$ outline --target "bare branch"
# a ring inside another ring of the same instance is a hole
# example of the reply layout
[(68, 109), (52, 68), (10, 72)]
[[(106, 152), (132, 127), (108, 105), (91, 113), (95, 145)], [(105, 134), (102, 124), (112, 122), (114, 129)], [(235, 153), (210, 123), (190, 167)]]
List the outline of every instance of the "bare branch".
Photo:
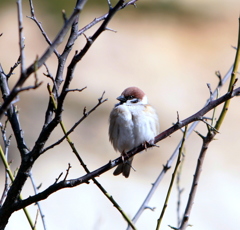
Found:
[(110, 10), (112, 9), (112, 5), (110, 0), (107, 0), (108, 5)]
[(177, 225), (179, 226), (181, 222), (180, 214), (181, 200), (181, 196), (184, 190), (184, 189), (180, 187), (180, 182), (182, 170), (183, 165), (185, 157), (185, 155), (186, 154), (182, 153), (182, 161), (179, 167), (179, 169), (177, 173), (176, 183), (177, 187), (178, 198), (177, 201)]
[(213, 92), (212, 92), (210, 83), (207, 83), (207, 86), (209, 90), (210, 94), (210, 99), (212, 96)]
[[(113, 205), (119, 211), (123, 217), (132, 228), (132, 229), (136, 229), (130, 218), (127, 215), (118, 204), (115, 200), (104, 188), (96, 179), (97, 178), (92, 178), (92, 179), (95, 184)], [(71, 140), (69, 136), (66, 137), (66, 138), (73, 152), (84, 169), (86, 173), (90, 173), (90, 171), (87, 167), (87, 166), (82, 159), (79, 154), (74, 144)], [(63, 121), (61, 121), (60, 124), (64, 134), (66, 135), (67, 133), (66, 129), (63, 123)], [(98, 100), (100, 104), (101, 103), (103, 102), (104, 91), (102, 95)], [(56, 103), (52, 95), (51, 97), (52, 101), (55, 109), (56, 109)], [(86, 111), (86, 106), (84, 109), (83, 116), (85, 117), (87, 116)], [(51, 96), (51, 92), (49, 88), (49, 92)], [(66, 180), (66, 177), (65, 178)]]
[(159, 218), (157, 222), (157, 225), (156, 230), (160, 229), (160, 226), (166, 209), (168, 204), (168, 201), (170, 196), (174, 181), (177, 175), (178, 168), (181, 162), (183, 147), (184, 147), (185, 139), (187, 131), (187, 126), (186, 126), (184, 131), (181, 145), (179, 149), (179, 151), (177, 161), (172, 176), (168, 190), (165, 200), (162, 210), (162, 211)]
[(41, 151), (41, 155), (42, 154), (50, 149), (56, 147), (54, 146), (58, 145), (67, 138), (68, 135), (72, 133), (79, 124), (84, 120), (98, 107), (102, 104), (108, 100), (106, 99), (103, 100), (103, 98), (104, 92), (101, 97), (98, 100), (98, 102), (90, 111), (86, 112), (86, 108), (84, 108), (83, 117), (78, 120), (72, 127), (63, 137), (53, 144), (47, 147)]
[[(233, 66), (233, 70), (231, 74), (231, 77), (228, 89), (228, 92), (231, 93), (236, 82), (237, 77), (237, 73), (240, 62), (240, 19), (239, 17), (239, 22), (238, 27), (239, 25), (238, 32), (238, 40), (237, 51), (235, 57), (234, 65)], [(230, 104), (230, 100), (229, 100), (225, 102), (219, 118), (215, 126), (215, 127), (218, 131), (226, 115), (228, 108)]]
[[(6, 128), (8, 120), (7, 119), (4, 126), (1, 125), (2, 136), (3, 138), (5, 153), (5, 158), (7, 163), (8, 161), (8, 152), (10, 144), (10, 141), (12, 136), (11, 134), (9, 138), (6, 137)], [(9, 189), (10, 184), (9, 181), (9, 176), (7, 170), (7, 168), (6, 167), (5, 174), (5, 183), (2, 195), (0, 201), (0, 207), (1, 207), (4, 201), (6, 196), (7, 196), (7, 193)], [(1, 154), (3, 154), (3, 152), (0, 153)], [(2, 156), (1, 158), (3, 158)]]
[(20, 0), (17, 1), (18, 15), (18, 21), (19, 37), (19, 44), (20, 54), (21, 74), (24, 75), (25, 75), (25, 60), (24, 47), (24, 43), (23, 26), (22, 9), (22, 1)]
[(64, 9), (62, 11), (62, 15), (64, 22), (65, 24), (67, 20), (67, 18), (66, 13)]
[(66, 171), (66, 174), (63, 180), (66, 180), (70, 170), (72, 167), (70, 164), (71, 163), (68, 163), (68, 167)]
[[(36, 204), (38, 207), (38, 208), (41, 218), (43, 226), (43, 228), (44, 230), (48, 229), (46, 227), (45, 216), (42, 210), (42, 208), (39, 202), (36, 202)], [(29, 176), (30, 179), (34, 190), (35, 195), (39, 193), (38, 192), (39, 187), (37, 187), (32, 174), (32, 171), (30, 171)], [(37, 222), (37, 218), (36, 216), (36, 220)]]
[[(45, 39), (50, 46), (52, 45), (52, 43), (48, 37), (42, 26), (41, 22), (38, 21), (35, 15), (34, 7), (33, 4), (32, 0), (29, 0), (30, 8), (31, 16), (32, 17), (26, 16), (31, 19), (35, 22), (42, 34)], [(54, 52), (57, 57), (59, 57), (59, 54), (55, 48), (54, 51)], [(66, 20), (63, 22), (66, 23)]]
[[(219, 130), (223, 121), (225, 117), (230, 103), (230, 99), (228, 99), (224, 102), (224, 106), (215, 126), (215, 130), (210, 129), (212, 128), (211, 127), (209, 128), (207, 136), (203, 139), (202, 149), (201, 149), (197, 164), (197, 165), (194, 176), (189, 197), (187, 204), (179, 230), (185, 230), (189, 225), (189, 219), (193, 204), (196, 194), (197, 190), (197, 186), (199, 183), (200, 176), (202, 169), (202, 167), (207, 150), (209, 145), (214, 138), (216, 134), (216, 130)], [(239, 91), (238, 93), (236, 88), (236, 90), (234, 90), (235, 84), (237, 80), (236, 75), (237, 70), (240, 63), (240, 19), (239, 17), (238, 45), (233, 68), (227, 94), (225, 95), (239, 95)]]
[[(111, 169), (125, 160), (121, 155), (120, 157), (97, 169), (90, 173), (78, 178), (69, 180), (63, 180), (57, 183), (57, 182), (52, 185), (42, 192), (36, 195), (20, 201), (14, 204), (14, 210), (18, 210), (29, 205), (33, 203), (47, 198), (48, 196), (61, 189), (66, 188), (74, 187), (84, 183), (89, 183), (89, 181)], [(164, 139), (174, 132), (183, 127), (197, 120), (203, 115), (211, 110), (215, 107), (240, 93), (240, 87), (233, 91), (232, 96), (228, 93), (224, 95), (218, 99), (212, 101), (197, 113), (182, 121), (182, 126), (175, 125), (158, 135), (155, 139), (155, 143), (159, 142), (159, 141)], [(131, 157), (144, 150), (146, 146), (140, 145), (132, 150), (128, 151), (125, 158), (127, 159)], [(151, 147), (147, 143), (147, 147)]]
[[(79, 0), (72, 14), (65, 24), (64, 24), (62, 28), (52, 43), (44, 53), (39, 59), (37, 63), (37, 69), (39, 69), (46, 61), (50, 56), (55, 49), (63, 40), (69, 29), (69, 28), (75, 20), (85, 4), (86, 0)], [(17, 82), (8, 96), (4, 101), (0, 108), (0, 119), (12, 101), (16, 96), (18, 94), (18, 90), (33, 72), (36, 71), (35, 65), (36, 66), (35, 62), (29, 66), (25, 71), (21, 73), (20, 77)]]
[(222, 77), (220, 71), (216, 71), (215, 74), (218, 78), (219, 80), (218, 86), (220, 86), (218, 87), (222, 86)]
[(117, 32), (117, 31), (113, 29), (107, 27), (104, 29), (115, 33)]
[(13, 72), (18, 66), (21, 62), (20, 61), (20, 57), (19, 57), (16, 63), (11, 67), (9, 73), (6, 75), (8, 79), (9, 77), (10, 79), (11, 75), (13, 75)]
[(190, 193), (186, 208), (184, 213), (180, 227), (177, 229), (181, 230), (185, 230), (188, 225), (190, 214), (192, 208), (193, 202), (195, 198), (198, 184), (199, 184), (200, 174), (202, 170), (202, 167), (207, 150), (210, 143), (213, 139), (216, 134), (217, 133), (209, 132), (208, 132), (207, 136), (203, 139), (203, 143), (199, 157), (197, 162), (197, 166), (194, 174), (194, 178), (192, 184)]
[[(152, 197), (154, 193), (161, 181), (163, 177), (171, 166), (172, 166), (173, 162), (177, 155), (182, 142), (182, 140), (181, 140), (170, 157), (166, 164), (167, 165), (164, 165), (162, 170), (157, 178), (154, 183), (142, 204), (139, 209), (135, 215), (133, 219), (133, 222), (136, 223), (136, 222), (139, 218), (143, 212), (148, 203)], [(195, 121), (188, 129), (188, 131), (185, 138), (187, 139), (190, 135), (195, 129), (197, 125), (198, 125), (200, 121)], [(222, 84), (225, 84), (230, 77), (232, 72), (233, 66), (232, 66), (226, 74), (224, 78), (222, 80)], [(209, 103), (218, 93), (219, 87), (217, 87), (215, 91), (213, 93), (212, 97), (206, 102), (205, 106), (209, 104)], [(128, 228), (128, 230), (131, 228), (128, 226), (127, 230)]]
[(84, 32), (88, 30), (95, 25), (100, 22), (104, 20), (105, 20), (108, 15), (109, 14), (105, 14), (105, 15), (99, 17), (94, 19), (94, 20), (87, 25), (83, 27), (83, 28), (78, 31), (78, 36), (82, 35), (83, 34), (84, 36)]
[(67, 92), (81, 92), (88, 87), (85, 87), (87, 86), (83, 87), (82, 89), (69, 89), (65, 91)]
[[(118, 11), (126, 7), (126, 6), (134, 4), (136, 1), (137, 0), (133, 0), (125, 3), (125, 1), (123, 0), (119, 0), (115, 6), (110, 8), (109, 9), (109, 14), (108, 12), (107, 16), (103, 16), (98, 19), (96, 19), (91, 23), (93, 24), (89, 24), (87, 28), (89, 28), (95, 24), (100, 20), (100, 21), (104, 19), (103, 23), (101, 25), (96, 32), (92, 35), (90, 39), (86, 44), (79, 54), (74, 57), (71, 64), (69, 65), (71, 66), (75, 66), (76, 63), (81, 60), (93, 43), (98, 37), (101, 33), (107, 29), (107, 26), (110, 21), (117, 11)], [(110, 3), (109, 0), (108, 2)], [(85, 30), (82, 32), (83, 33)], [(72, 68), (74, 67), (70, 67)]]
[(208, 103), (208, 105), (207, 105), (196, 113), (189, 117), (184, 120), (181, 121), (180, 124), (176, 124), (167, 130), (155, 137), (155, 143), (156, 143), (165, 138), (180, 128), (190, 123), (198, 120), (202, 120), (203, 115), (205, 114), (217, 106), (226, 101), (227, 101), (233, 97), (237, 96), (240, 92), (240, 87), (234, 90), (233, 89), (232, 95), (228, 93), (227, 93), (221, 97)]

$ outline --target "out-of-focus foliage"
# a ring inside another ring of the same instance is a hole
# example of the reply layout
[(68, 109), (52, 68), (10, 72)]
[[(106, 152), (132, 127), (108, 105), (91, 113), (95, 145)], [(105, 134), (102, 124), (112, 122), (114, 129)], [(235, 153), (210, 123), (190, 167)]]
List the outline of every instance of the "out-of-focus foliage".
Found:
[[(127, 10), (134, 10), (134, 14), (142, 14), (144, 13), (149, 14), (153, 14), (155, 13), (163, 15), (179, 15), (185, 17), (191, 17), (197, 18), (197, 17), (205, 15), (205, 8), (202, 4), (202, 7), (196, 7), (196, 4), (189, 4), (185, 2), (173, 1), (142, 1), (137, 3), (138, 10), (130, 9), (131, 7)], [(48, 13), (52, 14), (52, 16), (57, 16), (59, 19), (59, 15), (64, 9), (67, 15), (69, 15), (71, 10), (75, 4), (75, 0), (68, 0), (70, 1), (62, 0), (33, 0), (34, 5), (37, 10), (41, 9)], [(108, 7), (107, 0), (89, 0), (84, 8), (89, 8), (89, 10), (105, 9)], [(0, 0), (0, 7), (6, 6), (11, 3), (11, 1), (5, 0)], [(115, 0), (110, 2), (115, 5), (117, 1)], [(24, 5), (28, 6), (28, 2), (23, 2)]]

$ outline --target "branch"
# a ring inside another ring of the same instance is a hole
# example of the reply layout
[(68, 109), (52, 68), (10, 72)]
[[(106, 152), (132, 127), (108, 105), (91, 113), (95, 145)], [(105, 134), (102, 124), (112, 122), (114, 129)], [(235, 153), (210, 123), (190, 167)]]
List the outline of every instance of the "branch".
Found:
[[(109, 194), (105, 189), (96, 179), (97, 178), (92, 178), (92, 179), (95, 184), (100, 190), (120, 213), (130, 226), (135, 230), (136, 228), (129, 217), (127, 215), (122, 209), (118, 203), (115, 200), (112, 195)], [(63, 123), (63, 121), (61, 121), (60, 124), (62, 129), (65, 136), (61, 139), (63, 140), (66, 138), (73, 152), (77, 158), (79, 162), (84, 169), (86, 173), (90, 173), (90, 171), (87, 166), (84, 162), (80, 155), (75, 147), (74, 143), (71, 140), (69, 136), (70, 133), (67, 132), (65, 127)], [(48, 88), (50, 95), (53, 104), (55, 109), (57, 108), (56, 102), (51, 92), (50, 86), (48, 86)], [(106, 101), (106, 98), (104, 101), (103, 98), (104, 92), (101, 97), (98, 99), (98, 103), (99, 105)], [(84, 118), (86, 118), (88, 116), (89, 112), (87, 114), (84, 107), (83, 115), (84, 113)], [(92, 111), (95, 109), (94, 107)], [(60, 143), (56, 143), (54, 144), (58, 144)], [(74, 131), (74, 129), (71, 130)], [(51, 146), (54, 147), (54, 145)]]
[[(45, 215), (43, 213), (41, 206), (39, 202), (36, 202), (36, 204), (38, 207), (38, 208), (41, 218), (43, 226), (43, 229), (46, 230)], [(29, 176), (30, 179), (34, 190), (34, 193), (37, 194), (38, 192), (38, 187), (37, 189), (36, 184), (33, 177), (32, 172), (33, 171), (30, 171)]]
[(180, 227), (177, 229), (181, 230), (185, 230), (188, 225), (189, 217), (190, 217), (190, 213), (192, 209), (193, 202), (195, 198), (198, 184), (199, 184), (200, 175), (202, 171), (202, 168), (205, 156), (209, 145), (215, 136), (217, 134), (213, 132), (208, 132), (207, 136), (203, 139), (203, 144), (200, 153), (197, 163), (197, 166), (194, 174), (194, 178), (192, 183), (191, 190), (189, 196), (189, 197), (185, 211), (183, 217)]
[(21, 74), (24, 75), (25, 73), (25, 62), (24, 43), (23, 27), (22, 10), (22, 1), (20, 0), (17, 1), (18, 17), (18, 22), (19, 38), (19, 44), (20, 54), (20, 58)]
[(177, 198), (178, 198), (177, 201), (177, 224), (180, 225), (181, 221), (180, 215), (181, 199), (182, 191), (183, 193), (184, 189), (180, 187), (180, 182), (182, 171), (182, 169), (185, 157), (184, 153), (183, 152), (182, 161), (182, 162), (177, 173), (176, 185), (177, 187), (177, 195), (178, 193)]
[[(145, 208), (150, 200), (161, 181), (163, 177), (171, 166), (172, 166), (173, 162), (177, 155), (182, 142), (182, 139), (177, 146), (169, 159), (166, 164), (163, 168), (159, 175), (155, 181), (144, 201), (135, 215), (133, 219), (134, 224), (135, 223), (141, 215), (145, 209)], [(186, 140), (190, 135), (194, 130), (199, 123), (201, 121), (195, 121), (188, 129), (186, 136)], [(226, 83), (230, 76), (233, 68), (231, 67), (224, 77), (221, 82), (222, 82), (221, 87)], [(207, 101), (205, 105), (205, 106), (209, 104), (218, 94), (218, 92), (220, 87), (219, 85), (215, 91), (214, 91), (212, 95)]]
[[(229, 86), (228, 91), (230, 94), (236, 82), (236, 78), (239, 66), (240, 60), (240, 18), (239, 16), (239, 20), (238, 37), (238, 43), (237, 50), (234, 63), (233, 69)], [(219, 129), (224, 119), (227, 112), (228, 108), (230, 104), (230, 99), (229, 101), (225, 101), (227, 102), (225, 103), (223, 109), (219, 118), (216, 124), (215, 128), (218, 129)]]
[[(104, 91), (102, 95), (98, 100), (98, 102), (92, 109), (87, 112), (86, 112), (84, 107), (83, 117), (78, 120), (72, 127), (69, 131), (67, 131), (63, 137), (53, 144), (49, 146), (42, 150), (40, 154), (42, 154), (50, 149), (56, 147), (54, 146), (58, 145), (64, 141), (69, 135), (70, 134), (74, 131), (77, 126), (84, 120), (95, 110), (102, 104), (107, 101), (107, 99), (103, 99)], [(48, 88), (49, 92), (51, 97), (53, 101), (54, 107), (57, 108), (56, 101), (55, 103), (54, 98), (49, 87)], [(64, 130), (66, 129), (61, 125)]]
[[(69, 87), (71, 80), (72, 80), (74, 71), (77, 64), (83, 57), (95, 41), (103, 31), (107, 30), (107, 26), (110, 21), (115, 14), (115, 13), (121, 9), (122, 9), (128, 5), (132, 4), (134, 3), (131, 3), (136, 1), (131, 1), (127, 3), (126, 4), (124, 0), (119, 0), (115, 7), (110, 9), (108, 14), (104, 21), (94, 34), (91, 37), (87, 38), (87, 42), (83, 49), (78, 53), (76, 52), (75, 56), (72, 59), (67, 69), (67, 72), (65, 81), (60, 95), (57, 99), (57, 103), (58, 107), (57, 106), (56, 114), (60, 114), (63, 108), (63, 103), (66, 96), (68, 89), (69, 91)], [(52, 108), (50, 105), (47, 111), (46, 118), (45, 124), (47, 124), (50, 118)]]
[[(52, 185), (42, 192), (36, 195), (20, 201), (14, 204), (14, 210), (18, 210), (31, 204), (36, 202), (47, 198), (48, 196), (61, 189), (74, 187), (84, 183), (89, 183), (89, 181), (96, 177), (97, 177), (121, 163), (127, 159), (132, 157), (146, 148), (146, 146), (141, 145), (128, 152), (124, 158), (121, 156), (118, 158), (95, 170), (94, 171), (76, 179), (66, 180), (61, 181)], [(227, 93), (218, 99), (212, 101), (202, 109), (193, 115), (168, 129), (163, 132), (155, 137), (155, 143), (159, 142), (159, 141), (164, 139), (173, 133), (185, 126), (197, 120), (200, 120), (203, 115), (222, 103), (240, 94), (240, 87), (234, 90), (233, 90), (232, 94)], [(147, 144), (147, 148), (153, 146), (151, 145)]]
[[(214, 129), (210, 129), (208, 125), (208, 133), (206, 137), (202, 137), (203, 141), (202, 147), (198, 160), (197, 165), (194, 176), (189, 197), (185, 211), (183, 217), (182, 222), (179, 228), (180, 230), (184, 230), (187, 228), (191, 211), (193, 205), (197, 190), (197, 185), (199, 184), (200, 176), (202, 169), (202, 167), (207, 150), (210, 143), (214, 138), (217, 133), (215, 130), (220, 128), (228, 110), (230, 104), (230, 100), (226, 100), (223, 107), (222, 111), (218, 119)], [(235, 60), (232, 73), (231, 78), (228, 89), (228, 93), (226, 94), (234, 94), (236, 90), (233, 90), (234, 87), (237, 80), (236, 75), (240, 61), (240, 17), (239, 19), (238, 42), (238, 46), (235, 58)]]
[(4, 101), (4, 102), (0, 108), (0, 119), (1, 119), (4, 113), (10, 104), (18, 94), (18, 89), (21, 88), (24, 83), (32, 73), (37, 70), (36, 69), (35, 67), (36, 65), (38, 70), (41, 67), (54, 51), (57, 46), (62, 42), (69, 29), (69, 28), (75, 20), (77, 16), (81, 11), (85, 4), (87, 0), (78, 0), (77, 4), (71, 16), (70, 17), (63, 26), (62, 28), (52, 43), (44, 53), (39, 59), (35, 66), (35, 62), (28, 67), (20, 76), (17, 82), (8, 96)]
[(156, 143), (167, 137), (177, 130), (187, 125), (188, 124), (198, 120), (202, 120), (203, 115), (224, 102), (227, 101), (232, 98), (239, 95), (240, 93), (240, 87), (236, 88), (238, 89), (233, 90), (233, 92), (231, 93), (227, 93), (221, 97), (208, 103), (206, 106), (196, 113), (182, 121), (181, 121), (165, 131), (155, 137), (155, 139), (154, 143)]
[[(7, 116), (11, 125), (17, 144), (19, 151), (22, 157), (29, 151), (24, 139), (23, 133), (18, 116), (17, 110), (16, 110), (15, 106), (11, 104), (8, 109), (7, 112)], [(3, 97), (4, 101), (8, 96), (10, 91), (9, 88), (8, 83), (8, 79), (3, 70), (2, 69), (1, 64), (0, 67), (0, 84), (1, 90)]]
[[(57, 99), (57, 107), (54, 118), (51, 121), (51, 114), (52, 110), (51, 107), (46, 111), (50, 113), (46, 115), (46, 120), (42, 130), (35, 144), (30, 152), (23, 158), (14, 182), (8, 192), (8, 195), (0, 211), (0, 221), (3, 217), (7, 221), (11, 215), (13, 211), (12, 206), (18, 199), (21, 191), (28, 177), (28, 173), (31, 169), (34, 163), (39, 156), (43, 149), (45, 144), (52, 132), (54, 130), (61, 120), (61, 115), (63, 110), (63, 106), (64, 100), (68, 92), (70, 83), (73, 77), (74, 70), (77, 63), (80, 59), (76, 59), (77, 53), (68, 67), (66, 78), (60, 95)], [(19, 79), (8, 96), (6, 98), (0, 110), (0, 118), (11, 103), (14, 97), (17, 95), (23, 84), (30, 75), (42, 66), (50, 55), (59, 44), (60, 44), (68, 30), (68, 29), (72, 24), (72, 31), (70, 32), (75, 35), (69, 37), (67, 44), (71, 46), (76, 38), (75, 34), (78, 23), (77, 19), (80, 12), (86, 0), (78, 0), (75, 8), (71, 16), (66, 22), (61, 30), (55, 39), (42, 56), (36, 62), (26, 69), (25, 73), (20, 75)], [(112, 9), (108, 16), (101, 26), (104, 28), (108, 23), (118, 9), (125, 7), (124, 1), (120, 0), (116, 5), (116, 7)], [(62, 72), (64, 65), (59, 67), (55, 81), (59, 80), (59, 83), (61, 80)], [(93, 35), (96, 35), (94, 39), (98, 37), (100, 29)], [(64, 47), (69, 51), (69, 47)], [(68, 52), (63, 53), (67, 54)]]
[[(32, 0), (29, 0), (30, 8), (31, 16), (26, 16), (31, 19), (35, 22), (42, 34), (46, 41), (47, 41), (48, 45), (52, 45), (52, 43), (45, 32), (42, 26), (41, 22), (38, 21), (35, 15), (34, 7), (33, 4)], [(54, 52), (57, 57), (59, 57), (59, 54), (55, 48), (54, 51)]]
[(182, 140), (181, 147), (180, 146), (178, 156), (174, 171), (172, 175), (172, 176), (168, 190), (162, 210), (162, 211), (159, 218), (157, 222), (157, 225), (156, 230), (160, 229), (160, 226), (166, 209), (168, 204), (168, 202), (171, 192), (174, 181), (175, 178), (177, 174), (178, 168), (181, 162), (181, 156), (183, 151), (183, 147), (185, 142), (185, 139), (187, 131), (187, 126), (186, 126), (184, 131)]
[[(14, 177), (9, 165), (5, 156), (2, 148), (0, 144), (0, 156), (6, 170), (6, 172), (7, 172), (12, 183), (13, 183), (14, 179)], [(23, 210), (28, 221), (32, 229), (34, 229), (34, 224), (31, 218), (27, 209), (25, 208), (27, 207), (23, 207)], [(19, 193), (19, 198), (21, 201), (22, 197)], [(0, 208), (0, 216), (2, 211)], [(7, 222), (7, 218), (6, 220), (3, 218), (4, 221)], [(0, 225), (0, 229), (2, 229), (1, 227), (1, 223)], [(3, 225), (6, 225), (4, 222)], [(4, 217), (4, 212), (3, 215)]]
[[(63, 79), (63, 73), (68, 56), (70, 53), (74, 44), (74, 43), (77, 38), (79, 14), (76, 19), (72, 25), (69, 37), (64, 49), (61, 55), (59, 56), (58, 57), (58, 65), (56, 75), (54, 80), (53, 78), (53, 86), (54, 86), (52, 91), (54, 98), (58, 98), (59, 96), (58, 92), (61, 84), (64, 80)], [(47, 108), (45, 116), (45, 125), (49, 124), (52, 119), (53, 115), (53, 107), (54, 107), (51, 100), (49, 100), (48, 108)], [(69, 82), (69, 84), (71, 80), (70, 78)], [(48, 74), (49, 72), (47, 68)]]
[[(8, 120), (7, 119), (4, 126), (1, 125), (2, 137), (3, 137), (4, 147), (5, 151), (1, 150), (0, 154), (1, 156), (1, 160), (6, 162), (4, 163), (5, 169), (5, 183), (2, 195), (0, 201), (0, 207), (1, 207), (4, 201), (6, 196), (9, 189), (9, 177), (8, 173), (6, 169), (6, 164), (9, 169), (8, 158), (8, 153), (10, 144), (11, 134), (9, 138), (6, 137), (6, 128)], [(3, 154), (4, 156), (1, 155)]]
[(6, 78), (10, 78), (13, 73), (13, 71), (17, 68), (20, 63), (20, 57), (19, 57), (16, 63), (11, 67), (9, 72), (6, 76), (8, 77)]
[[(104, 18), (104, 21), (98, 29), (92, 36), (87, 39), (87, 42), (83, 49), (74, 57), (70, 66), (74, 66), (76, 62), (80, 61), (92, 45), (94, 42), (103, 31), (108, 30), (107, 27), (108, 24), (117, 11), (118, 11), (124, 8), (129, 5), (133, 5), (138, 0), (133, 0), (125, 3), (125, 1), (123, 0), (119, 0), (115, 6), (114, 7), (110, 7), (107, 16), (105, 15), (99, 18), (94, 20), (87, 28), (89, 28), (95, 23), (96, 23)], [(86, 30), (81, 30), (79, 33), (79, 34), (84, 32)]]
[[(10, 188), (4, 203), (0, 210), (0, 229), (5, 227), (7, 223), (9, 218), (14, 211), (11, 206), (20, 198), (20, 193), (28, 177), (28, 173), (37, 158), (45, 143), (54, 129), (59, 123), (61, 112), (57, 114), (55, 118), (48, 126), (43, 128), (37, 141), (33, 149), (30, 153), (24, 142), (22, 130), (20, 128), (20, 124), (17, 117), (15, 109), (11, 104), (14, 99), (17, 95), (21, 89), (24, 83), (28, 78), (31, 74), (41, 67), (50, 56), (54, 50), (62, 41), (69, 29), (69, 28), (76, 19), (85, 4), (86, 0), (78, 0), (75, 8), (71, 16), (66, 22), (56, 37), (52, 44), (45, 52), (41, 57), (20, 74), (20, 76), (18, 80), (10, 93), (5, 94), (4, 101), (0, 109), (0, 120), (6, 110), (8, 110), (8, 115), (11, 125), (16, 125), (13, 129), (14, 131), (19, 130), (21, 132), (14, 132), (15, 136), (18, 135), (16, 139), (18, 143), (18, 147), (20, 151), (22, 157), (22, 161), (15, 179), (14, 182)], [(4, 85), (1, 80), (1, 90), (2, 86), (9, 90), (7, 84)], [(1, 77), (4, 76), (3, 71), (0, 71)], [(16, 122), (11, 122), (11, 120)]]

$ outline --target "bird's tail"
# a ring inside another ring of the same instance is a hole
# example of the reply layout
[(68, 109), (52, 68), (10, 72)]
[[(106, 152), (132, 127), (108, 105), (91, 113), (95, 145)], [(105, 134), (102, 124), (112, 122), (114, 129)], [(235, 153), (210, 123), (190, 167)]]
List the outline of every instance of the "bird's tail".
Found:
[(123, 176), (125, 176), (127, 178), (129, 177), (130, 171), (132, 167), (131, 165), (133, 160), (133, 156), (132, 158), (130, 158), (123, 163), (119, 165), (118, 165), (113, 174), (114, 175), (116, 175), (114, 176), (121, 174), (122, 172)]

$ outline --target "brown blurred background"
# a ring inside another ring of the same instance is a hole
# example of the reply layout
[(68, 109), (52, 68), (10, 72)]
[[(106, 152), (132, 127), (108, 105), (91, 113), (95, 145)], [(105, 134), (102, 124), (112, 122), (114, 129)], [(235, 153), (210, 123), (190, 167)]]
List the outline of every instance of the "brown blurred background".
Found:
[[(116, 102), (116, 98), (127, 86), (138, 86), (148, 95), (149, 101), (159, 113), (162, 132), (177, 120), (177, 110), (181, 120), (200, 110), (210, 95), (206, 84), (210, 83), (213, 90), (219, 81), (214, 73), (219, 70), (223, 76), (234, 62), (235, 50), (230, 46), (236, 46), (238, 33), (238, 20), (240, 5), (239, 0), (205, 1), (174, 0), (170, 1), (144, 1), (137, 2), (137, 8), (129, 7), (118, 13), (108, 26), (118, 32), (115, 33), (107, 31), (103, 33), (77, 67), (71, 88), (88, 88), (81, 93), (72, 93), (68, 95), (63, 116), (64, 122), (69, 129), (81, 116), (84, 106), (91, 110), (104, 90), (108, 100), (78, 127), (71, 137), (85, 162), (91, 171), (118, 157), (108, 140), (108, 115)], [(240, 142), (239, 97), (231, 101), (230, 108), (216, 141), (211, 143), (206, 158), (190, 220), (194, 230), (213, 230), (238, 229), (240, 224), (240, 214), (239, 210), (240, 200)], [(126, 229), (126, 223), (117, 211), (92, 182), (72, 189), (65, 189), (52, 195), (48, 199), (41, 202), (48, 229), (97, 229), (101, 230), (112, 229)], [(133, 164), (137, 171), (132, 171), (129, 179), (113, 176), (111, 170), (97, 179), (115, 199), (129, 216), (134, 216), (166, 161), (172, 153), (183, 134), (178, 132), (159, 143), (160, 148), (147, 151), (136, 156)], [(39, 89), (22, 93), (17, 104), (20, 112), (20, 118), (27, 145), (31, 148), (34, 144), (44, 122), (44, 112), (47, 106), (48, 96), (46, 86), (49, 81), (42, 73), (47, 71), (42, 67), (38, 72), (39, 79), (44, 83)], [(33, 174), (37, 185), (43, 183), (40, 191), (52, 184), (61, 172), (65, 173), (69, 162), (72, 167), (68, 178), (75, 178), (85, 174), (68, 145), (64, 143), (41, 156), (33, 168)], [(0, 33), (4, 33), (0, 40), (0, 62), (6, 73), (19, 56), (16, 3), (5, 1), (0, 1)], [(75, 1), (43, 1), (35, 1), (35, 13), (52, 41), (62, 25), (61, 9), (65, 9), (68, 16)], [(31, 15), (26, 1), (24, 5), (24, 27), (26, 60), (27, 65), (31, 64), (37, 55), (41, 56), (47, 45), (33, 21), (25, 17)], [(186, 143), (186, 154), (181, 181), (184, 192), (182, 196), (182, 213), (184, 210), (201, 145), (201, 139), (194, 133)], [(154, 212), (146, 210), (136, 225), (139, 230), (154, 229), (160, 213), (172, 173), (172, 168), (164, 178), (149, 205), (156, 208)], [(107, 12), (107, 1), (89, 1), (81, 15), (80, 27), (84, 26), (95, 18)], [(176, 226), (176, 212), (177, 192), (174, 188), (162, 225), (162, 229), (169, 229), (168, 225)], [(11, 217), (7, 230), (30, 229), (23, 214), (21, 210)], [(10, 160), (14, 160), (11, 169), (15, 170), (19, 164), (19, 158), (14, 138), (12, 138), (10, 150)], [(57, 128), (47, 144), (55, 143), (62, 135), (61, 130)], [(56, 69), (56, 59), (53, 54), (47, 64), (53, 75)], [(86, 43), (82, 36), (76, 43), (70, 57)], [(34, 193), (29, 181), (23, 192), (24, 198)], [(201, 124), (196, 129), (205, 136), (207, 130), (205, 125)], [(2, 164), (0, 164), (1, 181), (0, 192), (3, 187), (4, 173)], [(17, 69), (10, 80), (13, 85), (19, 75)], [(33, 219), (37, 208), (31, 205)], [(85, 33), (90, 36), (96, 27)], [(224, 87), (219, 94), (225, 94), (227, 87)], [(38, 229), (42, 229), (41, 221), (38, 220)], [(27, 84), (31, 84), (33, 80), (29, 80)], [(57, 50), (62, 51), (63, 45)]]

